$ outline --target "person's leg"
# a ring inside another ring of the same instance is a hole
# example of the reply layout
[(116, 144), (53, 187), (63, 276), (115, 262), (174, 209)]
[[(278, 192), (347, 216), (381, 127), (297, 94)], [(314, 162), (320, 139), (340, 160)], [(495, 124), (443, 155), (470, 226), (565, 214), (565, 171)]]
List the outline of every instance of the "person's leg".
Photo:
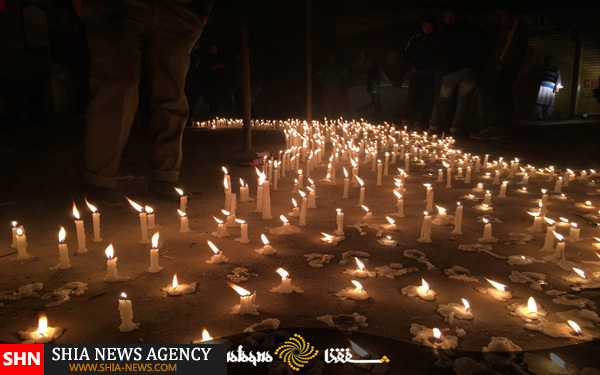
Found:
[(142, 30), (139, 22), (123, 16), (122, 12), (111, 9), (113, 2), (89, 1), (83, 5), (83, 18), (87, 31), (90, 54), (90, 90), (91, 96), (86, 118), (85, 151), (85, 181), (94, 186), (113, 188), (117, 185), (118, 171), (123, 149), (127, 141), (138, 104), (138, 88), (140, 72)]
[(406, 121), (411, 122), (415, 120), (415, 112), (417, 104), (418, 84), (418, 79), (413, 75), (411, 75), (409, 81), (409, 87), (405, 109), (404, 116), (403, 116)]
[(322, 92), (324, 109), (325, 113), (325, 117), (326, 117), (330, 119), (334, 119), (335, 117), (335, 105), (333, 89), (325, 87), (323, 87)]
[(455, 73), (451, 73), (443, 76), (440, 91), (429, 122), (429, 130), (433, 132), (439, 131), (445, 126), (454, 96), (455, 96), (458, 84)]
[(470, 106), (476, 84), (475, 76), (472, 70), (468, 69), (465, 69), (460, 72), (461, 74), (460, 80), (458, 86), (458, 94), (457, 107), (450, 131), (450, 132), (455, 134), (460, 132), (464, 127), (465, 119), (470, 109)]
[(157, 181), (176, 182), (179, 177), (179, 173), (182, 157), (182, 138), (185, 125), (188, 115), (188, 104), (184, 91), (185, 79), (189, 66), (189, 55), (194, 44), (201, 32), (203, 24), (201, 18), (192, 9), (192, 2), (179, 1), (175, 2), (157, 2), (154, 14), (154, 23), (148, 38), (151, 69), (151, 113), (150, 124), (154, 142), (153, 152), (151, 160), (152, 170), (151, 179)]
[(550, 119), (552, 116), (554, 107), (555, 99), (555, 93), (552, 93), (548, 104), (546, 108), (545, 109), (544, 118), (546, 119)]

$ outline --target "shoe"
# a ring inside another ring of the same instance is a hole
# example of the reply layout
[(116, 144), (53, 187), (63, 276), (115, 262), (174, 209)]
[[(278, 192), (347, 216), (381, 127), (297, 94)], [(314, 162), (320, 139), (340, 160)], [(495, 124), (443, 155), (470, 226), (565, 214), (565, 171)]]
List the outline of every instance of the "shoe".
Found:
[(175, 189), (178, 185), (174, 182), (166, 181), (150, 180), (148, 187), (149, 192), (159, 198), (168, 201), (177, 202), (180, 200), (180, 196)]
[(450, 131), (449, 129), (451, 135), (457, 135), (461, 133), (462, 131), (462, 129), (458, 127), (450, 127)]
[(498, 139), (503, 139), (510, 138), (511, 134), (509, 129), (505, 127), (500, 127), (497, 132), (498, 136)]
[(124, 196), (118, 190), (114, 188), (102, 187), (89, 184), (86, 184), (83, 189), (85, 198), (91, 203), (97, 206), (102, 207), (124, 207)]
[(441, 128), (440, 128), (436, 126), (430, 125), (427, 130), (428, 134), (436, 134), (440, 133)]
[(477, 133), (475, 133), (471, 134), (471, 138), (476, 139), (480, 139), (484, 140), (486, 139), (495, 140), (500, 139), (500, 137), (496, 129), (492, 128), (485, 128), (483, 129)]

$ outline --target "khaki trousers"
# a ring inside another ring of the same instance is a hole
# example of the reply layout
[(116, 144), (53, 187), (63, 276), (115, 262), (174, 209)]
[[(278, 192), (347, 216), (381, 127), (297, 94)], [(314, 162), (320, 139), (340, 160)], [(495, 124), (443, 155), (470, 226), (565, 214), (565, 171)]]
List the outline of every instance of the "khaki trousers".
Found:
[(82, 17), (87, 30), (90, 55), (90, 80), (91, 100), (86, 116), (85, 155), (85, 181), (95, 186), (116, 187), (122, 153), (131, 129), (139, 102), (138, 89), (141, 74), (142, 46), (148, 54), (150, 85), (150, 127), (153, 138), (153, 150), (151, 159), (152, 179), (174, 182), (178, 180), (182, 156), (182, 136), (188, 114), (188, 104), (184, 93), (185, 79), (189, 66), (189, 56), (192, 46), (201, 34), (205, 17), (195, 13), (192, 8), (193, 0), (85, 0), (83, 4)]

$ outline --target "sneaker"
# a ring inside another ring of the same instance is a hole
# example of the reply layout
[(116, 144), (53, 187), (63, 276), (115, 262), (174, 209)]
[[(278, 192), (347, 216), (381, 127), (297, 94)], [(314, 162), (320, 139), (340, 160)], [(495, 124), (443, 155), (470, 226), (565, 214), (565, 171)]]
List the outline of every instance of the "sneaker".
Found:
[(168, 201), (177, 202), (180, 200), (180, 196), (174, 188), (177, 187), (176, 183), (167, 181), (150, 180), (148, 187), (149, 192), (155, 196), (161, 199)]
[(124, 207), (124, 196), (117, 189), (86, 184), (84, 187), (84, 194), (87, 200), (91, 203), (100, 207)]
[(483, 129), (477, 133), (475, 133), (471, 134), (471, 138), (476, 139), (486, 139), (495, 140), (500, 139), (500, 137), (496, 129), (492, 128), (485, 128)]

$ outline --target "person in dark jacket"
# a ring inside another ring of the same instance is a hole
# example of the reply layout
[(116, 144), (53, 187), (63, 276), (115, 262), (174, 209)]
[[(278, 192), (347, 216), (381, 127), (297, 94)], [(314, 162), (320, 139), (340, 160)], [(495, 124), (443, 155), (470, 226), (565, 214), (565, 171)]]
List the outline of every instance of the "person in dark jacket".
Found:
[(150, 83), (150, 128), (154, 139), (151, 160), (152, 173), (148, 187), (151, 193), (163, 199), (177, 201), (179, 197), (174, 188), (178, 180), (182, 156), (182, 137), (189, 110), (184, 90), (186, 74), (190, 63), (189, 56), (193, 46), (198, 39), (212, 9), (212, 0), (184, 0), (170, 1), (148, 0), (85, 0), (82, 9), (82, 18), (87, 31), (90, 56), (90, 82), (91, 100), (87, 111), (85, 143), (85, 193), (90, 201), (103, 206), (123, 205), (123, 197), (116, 189), (121, 156), (135, 118), (139, 100), (138, 88), (140, 81), (143, 57), (148, 60)]
[(450, 129), (450, 134), (459, 134), (464, 128), (464, 124), (476, 86), (476, 76), (482, 65), (484, 57), (483, 48), (483, 33), (469, 21), (458, 19), (456, 12), (452, 10), (447, 10), (444, 15), (445, 28), (441, 37), (442, 54), (441, 67), (443, 76), (440, 91), (429, 124), (429, 132), (436, 133), (446, 128), (450, 113), (456, 101), (456, 110), (453, 117)]
[(482, 139), (494, 139), (505, 138), (509, 136), (509, 128), (511, 124), (514, 110), (513, 95), (513, 85), (521, 63), (526, 53), (528, 43), (529, 33), (527, 22), (514, 14), (505, 7), (496, 7), (495, 11), (488, 13), (488, 21), (493, 27), (491, 51), (487, 65), (482, 74), (480, 82), (480, 89), (484, 103), (484, 117), (482, 121), (482, 129), (477, 133), (472, 134), (471, 138)]
[(440, 45), (433, 35), (434, 29), (434, 19), (431, 15), (423, 18), (420, 27), (420, 32), (409, 39), (403, 55), (404, 60), (411, 68), (410, 76), (408, 98), (406, 103), (405, 118), (408, 122), (414, 122), (414, 128), (420, 128), (422, 124), (427, 124), (433, 103), (435, 79), (435, 71), (440, 55)]
[(348, 101), (345, 89), (345, 85), (347, 80), (348, 68), (345, 64), (337, 61), (337, 57), (334, 51), (328, 51), (327, 56), (327, 61), (318, 69), (317, 74), (319, 80), (322, 85), (322, 91), (324, 110), (325, 116), (332, 119), (336, 119), (345, 115)]
[(537, 70), (537, 77), (536, 77), (539, 87), (536, 104), (534, 111), (537, 118), (540, 119), (550, 119), (552, 115), (555, 101), (555, 96), (562, 87), (562, 82), (560, 70), (555, 64), (555, 56), (549, 55), (544, 58), (544, 66)]

